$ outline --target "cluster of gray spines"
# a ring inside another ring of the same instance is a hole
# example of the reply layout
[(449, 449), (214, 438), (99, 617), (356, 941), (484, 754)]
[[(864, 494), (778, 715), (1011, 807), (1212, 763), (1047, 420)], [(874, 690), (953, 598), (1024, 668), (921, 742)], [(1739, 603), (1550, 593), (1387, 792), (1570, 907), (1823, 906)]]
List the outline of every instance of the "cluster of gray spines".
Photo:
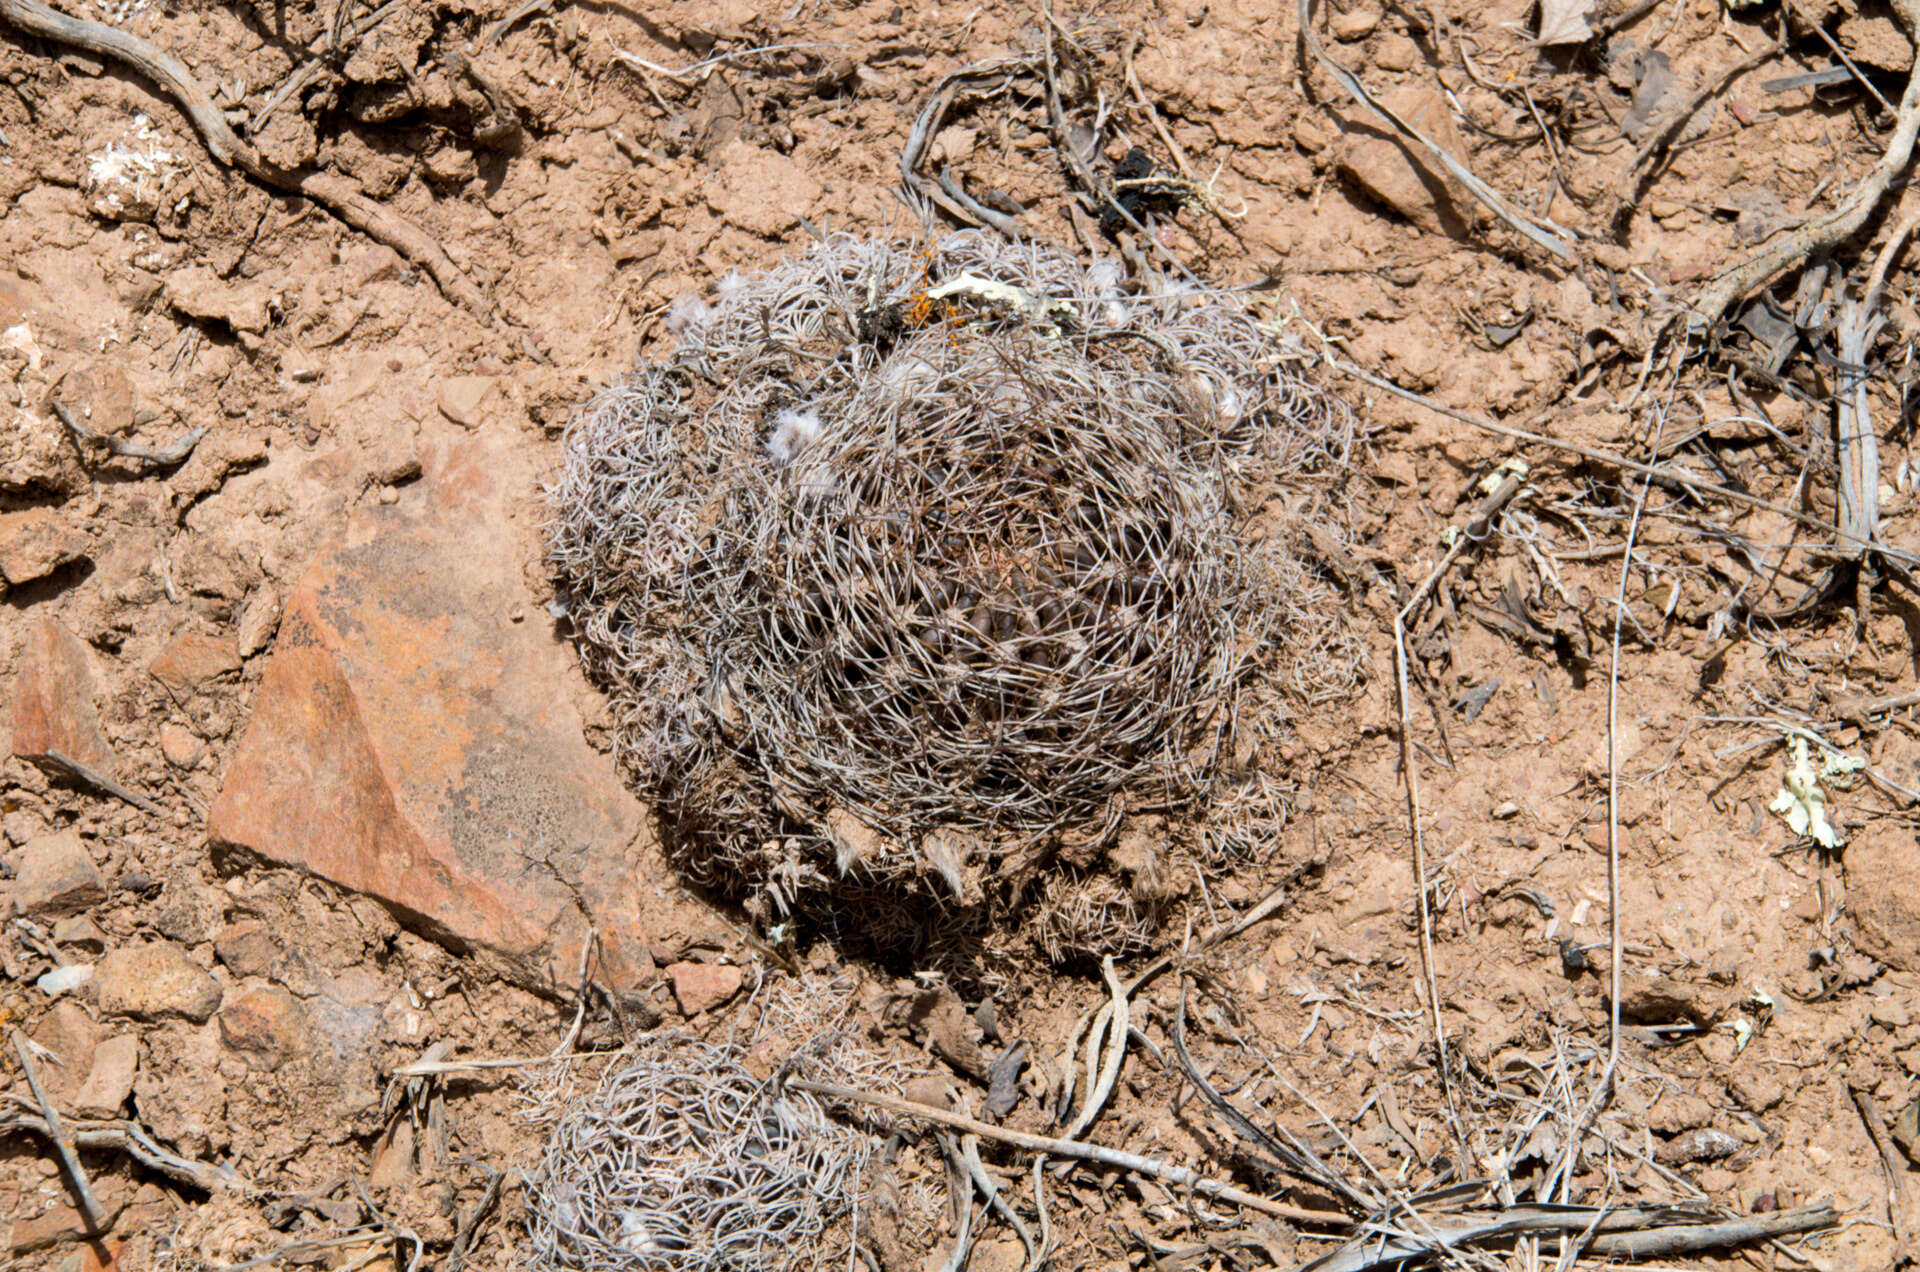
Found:
[[(1116, 266), (1081, 264), (1045, 248), (964, 232), (929, 250), (838, 235), (758, 276), (730, 275), (674, 309), (675, 352), (601, 393), (572, 424), (554, 500), (553, 559), (588, 661), (614, 694), (617, 745), (649, 792), (682, 827), (696, 870), (792, 892), (929, 877), (969, 901), (1002, 856), (1030, 859), (1060, 827), (1100, 820), (1130, 803), (1184, 807), (1206, 799), (1239, 692), (1291, 639), (1322, 625), (1321, 601), (1282, 533), (1249, 548), (1243, 529), (1275, 489), (1306, 472), (1343, 466), (1352, 428), (1344, 406), (1295, 372), (1278, 338), (1229, 299), (1196, 292), (1128, 295)], [(940, 307), (923, 302), (930, 285), (969, 280)]]
[(654, 1036), (625, 1058), (591, 1092), (568, 1103), (554, 1122), (537, 1166), (526, 1177), (529, 1266), (539, 1272), (724, 1272), (816, 1266), (814, 1246), (847, 1216), (873, 1145), (867, 1134), (833, 1121), (812, 1097), (756, 1078), (743, 1065), (738, 1050), (670, 1034)]

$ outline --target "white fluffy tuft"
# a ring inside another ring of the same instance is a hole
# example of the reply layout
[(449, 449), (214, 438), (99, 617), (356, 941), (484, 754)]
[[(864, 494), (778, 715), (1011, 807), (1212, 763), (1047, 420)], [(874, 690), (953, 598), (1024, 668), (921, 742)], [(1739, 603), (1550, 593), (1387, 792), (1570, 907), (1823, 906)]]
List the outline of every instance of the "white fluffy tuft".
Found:
[(798, 453), (818, 438), (823, 430), (819, 415), (811, 411), (786, 408), (776, 414), (773, 428), (767, 440), (767, 452), (775, 463), (784, 466), (791, 464)]
[(713, 318), (713, 310), (697, 293), (687, 293), (673, 303), (666, 318), (666, 327), (672, 335), (681, 336), (692, 330), (703, 327)]

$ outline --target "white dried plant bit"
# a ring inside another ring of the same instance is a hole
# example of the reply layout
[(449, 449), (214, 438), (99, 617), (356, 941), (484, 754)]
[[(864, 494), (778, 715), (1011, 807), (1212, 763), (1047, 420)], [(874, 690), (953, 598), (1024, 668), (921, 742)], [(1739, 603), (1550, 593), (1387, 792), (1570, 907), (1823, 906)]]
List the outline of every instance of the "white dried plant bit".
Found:
[(688, 293), (677, 299), (669, 308), (665, 321), (666, 327), (670, 334), (682, 337), (706, 325), (712, 319), (713, 311), (703, 296), (696, 293)]
[(788, 408), (778, 412), (767, 445), (768, 455), (775, 463), (784, 467), (792, 464), (799, 453), (818, 439), (823, 431), (819, 415), (811, 410)]

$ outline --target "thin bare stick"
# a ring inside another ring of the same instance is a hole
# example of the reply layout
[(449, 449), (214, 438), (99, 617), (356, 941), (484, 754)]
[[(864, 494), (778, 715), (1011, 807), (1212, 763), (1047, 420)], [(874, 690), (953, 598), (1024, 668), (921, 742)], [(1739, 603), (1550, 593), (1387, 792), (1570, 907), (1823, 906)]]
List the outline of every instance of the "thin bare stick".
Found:
[(1376, 115), (1400, 135), (1414, 143), (1465, 187), (1472, 195), (1524, 237), (1561, 260), (1572, 263), (1577, 257), (1560, 227), (1545, 228), (1547, 224), (1520, 211), (1431, 138), (1372, 96), (1352, 72), (1329, 56), (1321, 44), (1313, 26), (1313, 0), (1298, 0), (1299, 34), (1309, 51), (1349, 95)]
[(1135, 101), (1161, 141), (1173, 158), (1183, 177), (1193, 179), (1193, 173), (1185, 153), (1167, 128), (1158, 111), (1143, 90), (1134, 68), (1134, 56), (1146, 36), (1137, 33), (1127, 46), (1123, 61), (1124, 78)]
[(1426, 602), (1444, 574), (1463, 551), (1482, 540), (1494, 519), (1524, 485), (1520, 475), (1509, 472), (1476, 510), (1467, 527), (1457, 534), (1444, 556), (1394, 616), (1396, 693), (1398, 700), (1401, 759), (1409, 820), (1425, 1003), (1435, 1043), (1438, 1072), (1450, 1115), (1449, 1126), (1465, 1151), (1464, 1131), (1455, 1099), (1434, 962), (1428, 870), (1423, 827), (1418, 759), (1412, 740), (1412, 714), (1407, 630), (1410, 620)]
[(758, 55), (789, 51), (837, 47), (850, 47), (844, 42), (805, 41), (768, 45), (716, 55), (684, 68), (676, 69), (662, 66), (617, 48), (611, 52), (614, 60), (631, 68), (652, 72), (686, 85), (695, 85), (703, 82), (713, 69), (730, 62)]
[(1852, 1099), (1879, 1154), (1887, 1176), (1889, 1220), (1896, 1240), (1896, 1252), (1888, 1266), (1898, 1267), (1904, 1264), (1911, 1247), (1904, 1220), (1906, 1205), (1905, 1178), (1907, 1166), (1892, 1141), (1884, 1119), (1871, 1093), (1858, 1088), (1850, 1088)]
[(51, 404), (55, 414), (77, 441), (84, 445), (102, 445), (114, 455), (142, 460), (166, 467), (183, 462), (208, 431), (203, 427), (192, 429), (169, 447), (151, 448), (110, 435), (96, 433), (78, 422), (66, 405), (56, 400)]
[(348, 225), (391, 247), (428, 273), (448, 298), (484, 318), (491, 310), (478, 288), (463, 274), (436, 241), (404, 218), (363, 195), (348, 179), (323, 173), (291, 174), (264, 162), (252, 146), (238, 137), (210, 96), (183, 64), (146, 40), (97, 22), (70, 17), (34, 0), (0, 0), (0, 20), (33, 35), (129, 63), (165, 90), (192, 122), (213, 158), (223, 166), (236, 167), (273, 189), (313, 199)]
[(107, 775), (58, 751), (47, 751), (42, 758), (88, 785), (117, 798), (151, 815), (165, 818), (165, 811), (155, 802)]
[(13, 1046), (34, 1099), (38, 1102), (48, 1133), (68, 1174), (90, 1233), (99, 1234), (105, 1232), (104, 1217), (73, 1143), (68, 1135), (54, 1106), (45, 1093), (28, 1041), (17, 1027), (9, 1030)]
[[(359, 1245), (388, 1246), (391, 1242), (384, 1229), (377, 1231), (362, 1231), (328, 1239), (296, 1241), (236, 1264), (207, 1265), (207, 1272), (250, 1272), (254, 1269), (296, 1259), (305, 1260), (328, 1251), (348, 1248)], [(378, 1247), (374, 1253), (385, 1254), (385, 1249)]]
[(1100, 1145), (1028, 1133), (985, 1123), (966, 1116), (883, 1094), (792, 1078), (785, 1085), (799, 1091), (885, 1110), (1031, 1151), (1084, 1160), (1141, 1174), (1276, 1217), (1305, 1224), (1343, 1228), (1349, 1221), (1343, 1214), (1297, 1207), (1273, 1201), (1201, 1175), (1189, 1168)]
[(1920, 691), (1910, 691), (1869, 699), (1853, 698), (1834, 703), (1834, 714), (1840, 719), (1865, 726), (1870, 724), (1870, 717), (1911, 706), (1920, 705)]
[[(1698, 475), (1665, 465), (1645, 463), (1626, 456), (1502, 424), (1443, 403), (1360, 368), (1327, 350), (1315, 355), (1327, 367), (1426, 408), (1489, 433), (1569, 453), (1659, 481), (1666, 482), (1784, 517), (1802, 526), (1834, 537), (1843, 546), (1851, 542), (1842, 528), (1836, 524), (1752, 494), (1701, 479)], [(1920, 556), (1884, 545), (1873, 546), (1880, 557), (1920, 568)], [(1803, 545), (1803, 548), (1833, 550), (1834, 544)]]
[[(1275, 889), (1245, 913), (1227, 924), (1213, 928), (1201, 937), (1198, 950), (1203, 953), (1232, 938), (1272, 916), (1285, 904), (1288, 894), (1284, 885)], [(1097, 1016), (1105, 1009), (1104, 1005), (1081, 1015), (1070, 1034), (1065, 1064), (1066, 1085), (1060, 1114), (1064, 1118), (1072, 1097), (1076, 1071), (1071, 1062), (1071, 1055), (1085, 1031), (1094, 1025)], [(1162, 955), (1139, 972), (1124, 986), (1124, 996), (1129, 999), (1149, 982), (1172, 967), (1175, 960), (1171, 955)]]
[[(1838, 519), (1852, 556), (1864, 557), (1879, 537), (1879, 466), (1878, 443), (1868, 390), (1872, 376), (1868, 365), (1869, 349), (1888, 319), (1880, 310), (1886, 276), (1892, 262), (1920, 222), (1920, 215), (1911, 214), (1901, 220), (1878, 253), (1863, 295), (1843, 301), (1835, 330), (1841, 382), (1835, 398), (1836, 428), (1839, 451)], [(1856, 578), (1856, 624), (1864, 633), (1870, 617), (1870, 572), (1862, 568)]]
[[(136, 1161), (154, 1171), (209, 1193), (231, 1189), (250, 1195), (256, 1191), (246, 1180), (230, 1169), (181, 1157), (162, 1148), (137, 1123), (122, 1121), (97, 1122), (75, 1121), (66, 1127), (74, 1145), (87, 1149), (113, 1149), (125, 1152)], [(0, 1115), (0, 1132), (28, 1131), (51, 1139), (54, 1130), (44, 1117), (24, 1112)]]
[[(1607, 863), (1609, 954), (1609, 1034), (1606, 1064), (1593, 1092), (1566, 1139), (1566, 1150), (1556, 1169), (1563, 1192), (1570, 1183), (1578, 1148), (1589, 1127), (1612, 1098), (1619, 1063), (1624, 949), (1621, 910), (1618, 796), (1619, 783), (1618, 710), (1619, 665), (1628, 586), (1640, 522), (1653, 483), (1650, 477), (1644, 481), (1636, 498), (1629, 523), (1614, 607), (1609, 664), (1607, 711), (1608, 767), (1608, 858)], [(1651, 449), (1658, 456), (1666, 420), (1665, 411), (1660, 411)], [(1551, 1199), (1552, 1188), (1543, 1188), (1541, 1195)]]
[[(1898, 175), (1906, 169), (1920, 131), (1920, 67), (1911, 73), (1897, 115), (1895, 127), (1884, 155), (1866, 179), (1833, 211), (1808, 223), (1713, 278), (1694, 301), (1690, 324), (1695, 331), (1713, 327), (1737, 300), (1809, 256), (1825, 252), (1857, 233), (1876, 209)], [(1910, 37), (1920, 43), (1920, 0), (1893, 0), (1893, 9)]]
[[(1116, 1083), (1126, 1047), (1129, 1018), (1128, 995), (1115, 973), (1112, 956), (1103, 958), (1103, 974), (1111, 995), (1110, 1002), (1096, 1017), (1087, 1041), (1087, 1063), (1088, 1091), (1085, 1103), (1067, 1131), (1066, 1138), (1077, 1140), (1083, 1135), (1097, 1117)], [(1106, 1044), (1104, 1058), (1096, 1074), (1095, 1059), (1104, 1028)], [(1070, 1050), (1063, 1060), (1063, 1068), (1070, 1068), (1073, 1062)]]

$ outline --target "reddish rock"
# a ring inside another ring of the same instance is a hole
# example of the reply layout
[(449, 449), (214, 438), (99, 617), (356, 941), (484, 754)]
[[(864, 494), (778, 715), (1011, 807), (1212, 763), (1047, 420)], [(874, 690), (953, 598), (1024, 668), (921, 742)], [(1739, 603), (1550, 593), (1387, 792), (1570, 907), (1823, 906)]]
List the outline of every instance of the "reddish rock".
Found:
[(129, 433), (133, 428), (135, 409), (132, 385), (121, 366), (111, 361), (98, 359), (67, 371), (56, 384), (50, 397), (66, 406), (82, 425), (95, 434), (117, 436)]
[(311, 872), (384, 901), (406, 924), (459, 950), (483, 953), (512, 980), (544, 990), (573, 983), (588, 926), (597, 927), (610, 981), (630, 986), (648, 966), (635, 861), (645, 846), (643, 809), (622, 787), (609, 760), (588, 746), (565, 682), (579, 675), (569, 651), (538, 624), (509, 622), (508, 613), (528, 602), (522, 562), (537, 546), (512, 534), (506, 480), (519, 458), (480, 433), (429, 451), (424, 486), (393, 505), (367, 507), (354, 515), (343, 540), (323, 551), (287, 600), (251, 718), (207, 821), (212, 841)]
[(52, 508), (38, 507), (18, 512), (0, 513), (0, 576), (9, 584), (17, 586), (45, 577), (63, 565), (86, 555), (88, 547), (87, 537)]
[(29, 635), (12, 688), (12, 751), (18, 757), (43, 762), (55, 754), (63, 755), (112, 776), (116, 770), (115, 758), (101, 730), (95, 704), (100, 689), (92, 652), (78, 637), (50, 617), (42, 619)]
[(181, 947), (166, 940), (112, 951), (97, 964), (93, 982), (94, 1001), (102, 1013), (151, 1020), (172, 1017), (204, 1023), (220, 1005), (222, 994), (221, 985), (190, 959)]
[(159, 731), (159, 744), (163, 756), (170, 765), (183, 770), (189, 770), (197, 766), (204, 753), (205, 748), (202, 740), (186, 727), (170, 721), (162, 724)]
[(80, 915), (60, 919), (54, 925), (52, 935), (55, 944), (65, 950), (78, 950), (89, 957), (103, 952), (106, 944), (104, 931), (89, 917)]
[(745, 977), (741, 968), (731, 965), (688, 962), (678, 962), (665, 969), (671, 980), (676, 1000), (683, 1014), (690, 1017), (723, 1005), (741, 989)]
[(269, 985), (256, 985), (228, 998), (219, 1015), (219, 1026), (222, 1040), (229, 1049), (244, 1053), (257, 1068), (273, 1070), (306, 1050), (310, 1027), (306, 1011), (299, 1001), (284, 989)]
[(80, 1116), (106, 1119), (119, 1117), (132, 1089), (138, 1066), (138, 1040), (133, 1034), (121, 1034), (105, 1040), (94, 1049), (91, 1067), (84, 1084), (74, 1098), (74, 1110)]
[(186, 633), (175, 638), (150, 666), (150, 673), (168, 688), (178, 692), (191, 692), (215, 678), (240, 670), (240, 658), (233, 638), (213, 637), (198, 633)]
[(31, 839), (22, 851), (13, 888), (14, 905), (21, 913), (44, 917), (75, 915), (105, 900), (107, 893), (104, 879), (78, 834), (71, 829)]
[[(23, 1194), (9, 1230), (8, 1240), (9, 1252), (16, 1257), (80, 1241), (89, 1235), (87, 1221), (77, 1208), (69, 1203), (66, 1183), (56, 1180), (42, 1184), (38, 1190)], [(91, 1182), (96, 1204), (101, 1208), (103, 1224), (110, 1229), (126, 1208), (133, 1192), (125, 1177), (115, 1174), (95, 1176)]]
[[(1369, 195), (1424, 230), (1456, 236), (1464, 233), (1473, 215), (1474, 203), (1457, 195), (1455, 183), (1424, 151), (1400, 138), (1369, 113), (1356, 113), (1345, 125), (1350, 139), (1340, 158), (1340, 169)], [(1446, 99), (1434, 88), (1409, 86), (1386, 93), (1384, 100), (1388, 107), (1451, 154), (1466, 153)]]
[(243, 919), (229, 924), (213, 935), (216, 955), (235, 977), (242, 978), (265, 975), (279, 952), (263, 923), (257, 920)]
[(263, 282), (228, 283), (204, 266), (190, 266), (173, 271), (166, 280), (165, 288), (167, 301), (174, 309), (194, 319), (223, 322), (240, 335), (255, 335), (265, 331), (271, 320), (269, 309), (270, 288)]
[(32, 1041), (53, 1055), (53, 1061), (43, 1060), (38, 1066), (41, 1078), (49, 1094), (58, 1104), (65, 1105), (80, 1087), (92, 1064), (102, 1036), (101, 1028), (77, 1001), (61, 1000), (53, 1005), (30, 1029)]
[(1844, 856), (1848, 911), (1854, 919), (1855, 943), (1861, 951), (1898, 970), (1911, 973), (1920, 972), (1920, 875), (1914, 864), (1920, 857), (1920, 841), (1911, 830), (1897, 824), (1873, 823), (1846, 845)]

